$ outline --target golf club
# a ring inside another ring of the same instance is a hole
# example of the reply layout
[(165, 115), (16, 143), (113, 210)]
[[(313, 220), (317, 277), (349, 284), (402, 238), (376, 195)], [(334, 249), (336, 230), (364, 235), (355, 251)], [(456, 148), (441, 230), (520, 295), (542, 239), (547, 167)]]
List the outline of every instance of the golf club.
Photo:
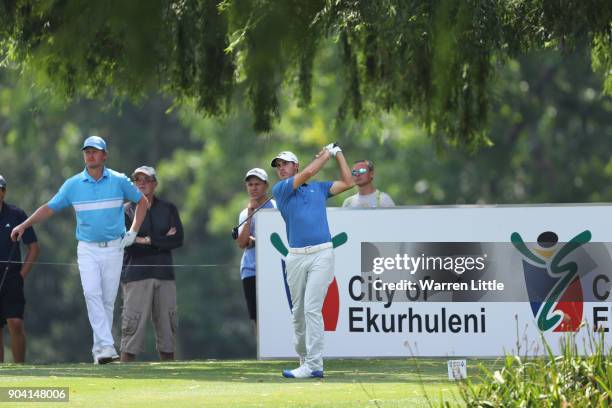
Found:
[(19, 241), (14, 241), (9, 252), (9, 254), (8, 258), (6, 262), (6, 265), (3, 272), (2, 278), (0, 281), (0, 291), (1, 291), (5, 280), (8, 273), (12, 258), (19, 244)]
[(239, 224), (232, 229), (232, 237), (235, 241), (238, 237), (238, 231), (240, 226), (241, 226), (252, 218), (255, 213), (260, 210), (263, 206), (267, 204), (273, 197), (269, 197), (265, 202), (258, 207), (244, 220)]

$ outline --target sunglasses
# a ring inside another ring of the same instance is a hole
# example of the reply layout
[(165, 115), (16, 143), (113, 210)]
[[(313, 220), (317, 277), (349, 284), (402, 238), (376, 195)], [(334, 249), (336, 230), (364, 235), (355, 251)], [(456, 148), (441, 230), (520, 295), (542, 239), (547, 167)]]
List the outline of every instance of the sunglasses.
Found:
[(134, 179), (135, 184), (136, 183), (140, 183), (142, 182), (147, 183), (151, 183), (155, 181), (155, 179), (151, 178), (142, 178), (138, 177)]
[(367, 168), (358, 168), (360, 169), (355, 169), (351, 172), (353, 176), (355, 176), (365, 174), (369, 171), (368, 170)]

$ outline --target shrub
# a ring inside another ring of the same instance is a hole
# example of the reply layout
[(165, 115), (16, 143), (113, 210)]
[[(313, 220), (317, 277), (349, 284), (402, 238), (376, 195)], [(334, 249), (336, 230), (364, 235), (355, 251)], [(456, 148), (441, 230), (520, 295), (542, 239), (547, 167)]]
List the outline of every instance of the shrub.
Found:
[(610, 351), (606, 349), (602, 333), (600, 339), (590, 341), (591, 354), (581, 356), (576, 346), (573, 335), (566, 337), (563, 342), (561, 355), (555, 356), (548, 344), (544, 340), (544, 346), (547, 352), (544, 358), (531, 358), (516, 356), (505, 356), (502, 369), (492, 370), (481, 365), (481, 376), (477, 382), (465, 381), (460, 384), (460, 396), (467, 407), (611, 407), (610, 391), (612, 387), (612, 363)]

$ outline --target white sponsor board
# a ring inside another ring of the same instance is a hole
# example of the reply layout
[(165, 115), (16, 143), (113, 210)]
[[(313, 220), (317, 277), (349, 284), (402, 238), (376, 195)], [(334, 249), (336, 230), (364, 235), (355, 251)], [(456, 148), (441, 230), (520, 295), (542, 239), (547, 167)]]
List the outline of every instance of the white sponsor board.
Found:
[[(590, 242), (606, 243), (602, 252), (609, 258), (612, 239), (612, 205), (552, 205), (548, 206), (470, 206), (448, 207), (407, 207), (387, 209), (359, 210), (328, 208), (328, 219), (332, 237), (346, 233), (346, 242), (334, 248), (338, 306), (337, 313), (327, 317), (326, 326), (337, 319), (334, 329), (325, 331), (325, 357), (481, 356), (497, 356), (507, 352), (525, 354), (544, 353), (540, 332), (555, 352), (559, 352), (560, 342), (574, 331), (562, 332), (557, 325), (546, 330), (538, 329), (537, 307), (529, 302), (479, 302), (421, 301), (391, 301), (382, 293), (379, 300), (368, 301), (368, 297), (375, 298), (377, 292), (363, 293), (360, 283), (362, 242), (430, 243), (449, 242), (509, 243), (512, 233), (518, 233), (527, 242), (534, 242), (543, 231), (556, 232), (560, 243), (565, 243), (585, 230), (590, 232)], [(278, 211), (269, 209), (257, 212), (258, 357), (264, 359), (295, 357), (291, 316), (283, 275), (282, 262), (284, 258), (269, 238), (276, 233), (287, 247), (284, 221)], [(612, 324), (612, 306), (609, 295), (611, 283), (607, 277), (602, 278), (596, 264), (588, 281), (582, 282), (582, 291), (592, 292), (595, 283), (597, 296), (585, 293), (579, 318), (584, 323), (575, 333), (579, 348), (588, 343), (585, 338), (599, 335), (593, 332), (596, 326), (603, 330), (606, 342), (610, 346), (610, 337), (607, 331)], [(525, 285), (521, 254), (517, 252), (517, 260), (503, 269), (519, 285)], [(493, 299), (490, 292), (484, 299)], [(556, 304), (550, 306), (553, 314)], [(589, 352), (588, 346), (582, 352)]]

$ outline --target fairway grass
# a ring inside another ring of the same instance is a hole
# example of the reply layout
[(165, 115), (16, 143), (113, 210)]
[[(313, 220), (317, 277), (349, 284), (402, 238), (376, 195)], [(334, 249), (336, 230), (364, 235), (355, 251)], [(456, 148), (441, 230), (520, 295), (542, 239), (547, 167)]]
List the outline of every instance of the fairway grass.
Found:
[[(442, 399), (453, 404), (459, 403), (456, 384), (447, 379), (446, 359), (394, 359), (390, 360), (327, 360), (324, 379), (294, 380), (281, 378), (283, 368), (294, 368), (296, 361), (256, 361), (252, 360), (194, 361), (166, 363), (150, 363), (112, 364), (100, 366), (89, 364), (29, 365), (0, 365), (0, 387), (69, 387), (70, 403), (30, 403), (26, 405), (0, 402), (0, 408), (15, 406), (42, 407), (62, 406), (77, 407), (227, 407), (411, 407), (428, 406), (426, 394), (436, 407)], [(478, 372), (472, 368), (470, 374)]]

